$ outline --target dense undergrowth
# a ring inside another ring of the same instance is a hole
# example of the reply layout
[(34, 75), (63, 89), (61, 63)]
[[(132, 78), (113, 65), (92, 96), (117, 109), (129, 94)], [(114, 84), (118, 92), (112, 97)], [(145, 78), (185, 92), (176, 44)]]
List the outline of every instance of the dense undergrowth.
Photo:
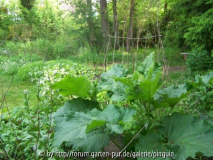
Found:
[[(156, 62), (153, 52), (137, 68), (133, 73), (131, 69), (121, 65), (114, 65), (107, 72), (103, 72), (99, 78), (96, 77), (93, 67), (88, 67), (88, 65), (78, 64), (69, 60), (41, 61), (30, 63), (26, 63), (18, 68), (16, 72), (7, 72), (11, 69), (4, 69), (4, 60), (2, 63), (1, 71), (19, 77), (20, 81), (31, 82), (37, 86), (36, 99), (33, 103), (30, 103), (31, 94), (26, 89), (24, 92), (24, 101), (23, 105), (15, 106), (11, 106), (7, 104), (7, 94), (6, 90), (2, 93), (1, 106), (1, 125), (0, 129), (1, 135), (1, 159), (41, 159), (40, 154), (49, 152), (56, 153), (56, 151), (67, 152), (73, 150), (81, 152), (88, 152), (93, 153), (103, 151), (110, 141), (116, 144), (120, 151), (125, 147), (125, 152), (159, 151), (165, 153), (174, 153), (174, 159), (182, 159), (200, 157), (206, 158), (212, 156), (212, 145), (211, 141), (213, 133), (212, 127), (213, 123), (213, 112), (212, 89), (213, 73), (211, 72), (203, 76), (196, 76), (181, 83), (169, 81), (165, 84), (162, 78), (162, 67)], [(54, 156), (55, 159), (61, 159), (60, 157)], [(137, 157), (137, 155), (132, 155), (132, 158)], [(44, 159), (48, 159), (47, 154)], [(102, 158), (97, 156), (96, 159)], [(9, 67), (13, 68), (13, 64)]]
[[(213, 60), (212, 60), (212, 16), (213, 0), (147, 0), (142, 2), (138, 0), (116, 1), (92, 1), (92, 0), (59, 1), (57, 0), (0, 0), (0, 159), (6, 160), (56, 159), (92, 159), (103, 160), (123, 158), (128, 160), (137, 158), (138, 159), (209, 160), (213, 157)], [(75, 153), (89, 153), (84, 158), (75, 157)], [(180, 53), (185, 52), (189, 53), (187, 60), (185, 62)], [(114, 153), (104, 158), (103, 153), (111, 152), (109, 147)], [(108, 4), (104, 6), (101, 2), (105, 2)], [(145, 157), (139, 153), (145, 152)], [(103, 13), (102, 7), (106, 7)], [(72, 157), (66, 155), (71, 153)]]

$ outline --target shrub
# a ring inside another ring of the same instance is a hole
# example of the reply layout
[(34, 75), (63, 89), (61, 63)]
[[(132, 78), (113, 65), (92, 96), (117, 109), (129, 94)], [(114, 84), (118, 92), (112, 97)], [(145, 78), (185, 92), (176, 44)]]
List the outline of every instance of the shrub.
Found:
[(19, 68), (31, 62), (40, 60), (42, 59), (35, 54), (26, 54), (22, 53), (11, 56), (13, 55), (9, 55), (8, 57), (8, 54), (10, 54), (10, 51), (6, 50), (2, 50), (2, 55), (0, 55), (0, 69), (3, 73), (12, 74), (16, 74), (18, 72)]
[[(48, 112), (41, 108), (42, 111), (39, 114), (40, 121), (38, 124), (37, 119), (38, 119), (37, 115), (38, 115), (36, 110), (33, 110), (26, 106), (21, 106), (23, 107), (15, 107), (11, 110), (10, 111), (10, 117), (8, 113), (4, 113), (0, 122), (1, 126), (0, 128), (1, 136), (1, 140), (3, 139), (2, 145), (6, 151), (7, 155), (6, 156), (5, 152), (1, 152), (0, 157), (0, 159), (12, 159), (11, 157), (17, 156), (16, 157), (16, 159), (31, 159), (33, 158), (36, 151), (37, 149), (37, 154), (41, 151), (42, 151), (48, 148), (50, 151), (55, 148), (49, 145), (52, 141), (51, 137), (52, 133), (48, 132), (51, 128), (52, 127), (49, 123), (49, 115), (44, 112)], [(37, 146), (37, 141), (38, 129), (40, 132), (39, 137), (40, 135), (40, 137), (38, 145)], [(10, 118), (11, 115), (12, 118)], [(38, 126), (39, 123), (39, 128)], [(9, 156), (10, 158), (7, 157)]]
[(18, 72), (18, 68), (19, 68), (23, 61), (21, 59), (19, 63), (13, 59), (9, 58), (10, 57), (0, 56), (0, 71), (3, 71), (1, 72), (6, 73), (12, 75), (17, 73)]
[(32, 62), (34, 57), (34, 59), (37, 57), (36, 61), (37, 59), (42, 60), (40, 59), (50, 60), (58, 58), (66, 58), (74, 53), (72, 46), (74, 45), (69, 45), (69, 43), (66, 43), (71, 41), (67, 40), (67, 42), (66, 42), (60, 39), (58, 40), (50, 40), (42, 38), (32, 41), (20, 42), (16, 42), (10, 41), (5, 43), (5, 45), (4, 50), (8, 52), (7, 56), (12, 56), (20, 54), (28, 55), (33, 56), (32, 58)]
[(83, 65), (75, 63), (74, 62), (69, 60), (62, 59), (60, 60), (56, 60), (44, 62), (43, 61), (33, 62), (25, 65), (19, 69), (18, 74), (19, 79), (24, 80), (36, 81), (39, 79), (37, 78), (45, 79), (47, 82), (49, 77), (52, 81), (53, 78), (55, 82), (55, 79), (59, 80), (69, 74), (70, 75), (75, 75), (73, 76), (79, 75), (83, 75), (88, 77), (91, 79), (93, 78), (94, 74), (91, 70), (90, 68), (86, 67)]
[(23, 66), (19, 69), (18, 74), (19, 79), (24, 80), (29, 80), (33, 77), (34, 79), (36, 76), (35, 72), (42, 70), (43, 70), (44, 62), (42, 61), (37, 61), (39, 62), (34, 62), (27, 64)]
[(200, 71), (205, 71), (213, 68), (213, 59), (207, 51), (195, 51), (192, 53), (190, 53), (187, 59), (187, 64), (191, 72)]
[[(213, 44), (213, 24), (212, 20), (213, 16), (213, 9), (211, 8), (203, 14), (199, 16), (193, 17), (191, 20), (191, 26), (188, 30), (188, 31), (184, 36), (188, 45), (192, 47), (190, 48), (196, 48), (200, 50), (198, 51), (207, 50), (208, 52), (212, 52)], [(213, 2), (209, 2), (209, 4), (213, 5)]]

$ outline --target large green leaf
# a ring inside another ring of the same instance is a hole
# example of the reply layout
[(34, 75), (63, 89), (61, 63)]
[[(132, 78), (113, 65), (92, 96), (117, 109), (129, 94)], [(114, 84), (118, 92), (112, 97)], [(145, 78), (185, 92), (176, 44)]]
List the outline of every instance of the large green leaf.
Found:
[(95, 129), (96, 128), (101, 127), (106, 125), (106, 121), (100, 120), (94, 120), (89, 124), (87, 126), (86, 133), (87, 133)]
[(207, 75), (203, 76), (201, 76), (202, 81), (205, 85), (213, 81), (213, 72), (208, 73)]
[(189, 81), (186, 83), (190, 89), (192, 88), (196, 88), (203, 85), (207, 85), (207, 84), (212, 82), (213, 80), (213, 72), (209, 72), (208, 74), (204, 76), (200, 76), (196, 75), (195, 77), (195, 81)]
[(152, 72), (154, 68), (155, 64), (154, 56), (154, 52), (152, 53), (150, 53), (143, 62), (143, 63), (138, 66), (137, 70), (141, 73), (145, 75), (149, 74), (149, 72)]
[[(149, 133), (145, 136), (140, 137), (140, 138), (135, 148), (136, 152), (152, 152), (150, 153), (154, 152), (157, 153), (158, 151), (161, 152), (169, 152), (169, 149), (166, 148), (166, 146), (162, 145), (163, 141), (164, 140), (162, 136), (157, 133), (151, 132)], [(159, 159), (164, 159), (164, 158), (155, 156), (155, 154), (153, 154), (152, 157), (140, 157), (136, 159), (140, 160), (144, 159), (148, 160)]]
[(145, 78), (149, 77), (153, 77), (156, 74), (161, 74), (162, 69), (161, 68), (159, 64), (155, 62), (155, 56), (154, 52), (152, 53), (150, 53), (143, 62), (143, 63), (138, 66), (137, 71), (143, 74)]
[(88, 96), (88, 92), (93, 89), (91, 82), (84, 77), (74, 77), (68, 76), (62, 80), (52, 85), (52, 88), (55, 89), (59, 89), (59, 91), (62, 95), (66, 96), (71, 95), (79, 96), (79, 97), (83, 98)]
[(89, 119), (79, 119), (74, 115), (72, 119), (69, 119), (72, 117), (66, 117), (61, 123), (57, 123), (55, 128), (55, 132), (54, 145), (56, 146), (60, 146), (63, 142), (67, 142), (72, 141), (78, 138), (85, 138), (86, 136), (86, 132), (87, 124), (91, 122), (93, 120)]
[[(99, 151), (104, 147), (108, 145), (109, 138), (109, 134), (112, 132), (119, 134), (123, 133), (124, 129), (123, 124), (131, 121), (133, 116), (136, 112), (134, 109), (130, 108), (125, 109), (123, 108), (116, 107), (113, 105), (109, 105), (101, 112), (96, 110), (92, 110), (91, 112), (87, 114), (93, 116), (93, 121), (87, 125), (87, 129), (85, 129), (89, 132), (87, 133), (85, 138), (80, 138), (76, 139), (72, 142), (71, 143), (75, 149), (82, 149), (83, 151), (92, 152)], [(99, 127), (103, 127), (104, 125), (110, 132), (108, 133), (101, 128)]]
[(154, 100), (156, 101), (155, 106), (156, 104), (156, 107), (162, 106), (161, 104), (167, 105), (166, 104), (171, 107), (172, 107), (178, 103), (178, 102), (189, 94), (189, 92), (186, 87), (185, 85), (178, 85), (177, 87), (173, 86), (167, 87), (168, 88), (159, 89), (155, 95), (154, 96)]
[(76, 139), (72, 142), (73, 144), (73, 148), (76, 150), (81, 150), (85, 152), (98, 152), (102, 151), (104, 147), (108, 146), (109, 142), (109, 138), (108, 134), (101, 129), (97, 129), (99, 130), (94, 130), (86, 135), (86, 138), (80, 138)]
[(58, 111), (53, 114), (54, 120), (57, 125), (57, 123), (59, 124), (63, 121), (67, 119), (65, 118), (69, 118), (69, 119), (73, 118), (75, 112), (85, 112), (89, 111), (94, 108), (99, 108), (99, 104), (96, 102), (91, 101), (87, 100), (85, 100), (78, 98), (79, 99), (74, 99), (65, 103), (64, 106), (57, 110)]
[(104, 112), (102, 112), (97, 116), (101, 119), (103, 119), (110, 123), (118, 123), (119, 121), (126, 122), (126, 123), (131, 121), (132, 120), (132, 116), (136, 113), (136, 110), (132, 108), (129, 108), (117, 107), (113, 105), (109, 105), (102, 111)]
[(109, 70), (108, 71), (101, 74), (101, 80), (107, 80), (108, 78), (115, 77), (126, 77), (127, 75), (127, 69), (125, 68), (121, 65), (113, 65), (113, 67)]
[(213, 155), (213, 126), (212, 126), (205, 122), (204, 121), (192, 116), (193, 115), (184, 115), (177, 113), (176, 113), (171, 116), (164, 118), (162, 122), (162, 128), (159, 129), (160, 133), (168, 138), (168, 147), (170, 147), (174, 150), (175, 154), (175, 159), (180, 160), (184, 160), (188, 157), (191, 156), (189, 157), (195, 158), (195, 156), (196, 152), (200, 151), (200, 152), (204, 153), (204, 155), (209, 157)]
[(95, 108), (99, 106), (98, 105), (97, 102), (93, 102), (88, 100), (76, 99), (73, 100), (68, 102), (55, 113), (54, 114), (54, 121), (56, 125), (55, 130), (55, 132), (54, 145), (58, 146), (61, 145), (62, 142), (67, 141), (71, 141), (77, 138), (81, 138), (86, 136), (86, 129), (88, 124), (93, 120), (91, 116), (87, 116), (83, 113), (82, 112), (80, 116), (80, 111), (85, 112), (89, 111), (91, 108)]
[(153, 96), (159, 88), (160, 87), (159, 82), (159, 81), (161, 74), (159, 73), (151, 74), (151, 76), (145, 78), (144, 80), (144, 76), (138, 72), (136, 72), (131, 76), (119, 78), (114, 78), (115, 80), (120, 82), (124, 84), (126, 87), (125, 94), (122, 95), (127, 99), (125, 100), (133, 100), (138, 99), (142, 100), (146, 102), (150, 102), (150, 104), (153, 100)]
[(159, 86), (158, 82), (159, 84), (160, 74), (156, 74), (158, 75), (155, 75), (155, 77), (152, 77), (155, 79), (148, 78), (143, 81), (140, 82), (139, 86), (140, 92), (139, 90), (138, 98), (140, 98), (145, 101), (147, 102), (151, 102), (153, 101), (153, 97), (157, 90), (159, 89), (160, 85)]
[[(104, 146), (108, 145), (108, 138), (109, 140), (108, 134), (115, 133), (119, 134), (123, 133), (125, 124), (132, 121), (132, 117), (136, 112), (136, 110), (131, 108), (126, 108), (116, 107), (113, 105), (109, 105), (102, 111), (96, 109), (97, 103), (86, 100), (77, 99), (69, 102), (63, 107), (58, 110), (54, 115), (54, 120), (56, 124), (55, 131), (54, 146), (60, 146), (64, 141), (68, 145), (72, 145), (74, 149), (81, 149), (84, 151), (100, 151)], [(103, 128), (107, 128), (107, 132), (103, 132)], [(95, 108), (92, 111), (91, 108)]]
[[(146, 136), (140, 138), (138, 143), (136, 145), (136, 151), (140, 151), (147, 150), (151, 152), (153, 151), (157, 152), (167, 152), (169, 151), (175, 153), (174, 160), (186, 160), (187, 157), (195, 158), (196, 153), (200, 151), (205, 154), (204, 155), (208, 157), (212, 156), (213, 146), (213, 126), (206, 122), (191, 115), (184, 115), (176, 113), (171, 116), (165, 117), (162, 121), (162, 126), (158, 129), (158, 133), (149, 132)], [(160, 158), (163, 159), (165, 158)]]
[(120, 82), (117, 82), (113, 79), (115, 78), (126, 77), (127, 75), (127, 69), (120, 65), (114, 65), (109, 71), (102, 73), (100, 82), (98, 84), (98, 91), (110, 91), (111, 93), (110, 98), (111, 96), (111, 100), (116, 101), (121, 101), (125, 99), (126, 98), (125, 91), (128, 87)]
[(127, 123), (131, 121), (134, 114), (136, 114), (136, 110), (132, 108), (125, 108), (117, 107), (113, 105), (108, 105), (105, 110), (98, 115), (98, 119), (103, 120), (105, 120), (108, 128), (112, 131), (119, 134), (123, 133), (124, 130), (123, 125), (119, 125), (122, 124), (123, 124)]
[(117, 78), (114, 78), (116, 82), (118, 81), (124, 84), (129, 87), (133, 87), (134, 83), (134, 82), (132, 78), (133, 77), (128, 76), (129, 77), (123, 77), (119, 78), (121, 77)]

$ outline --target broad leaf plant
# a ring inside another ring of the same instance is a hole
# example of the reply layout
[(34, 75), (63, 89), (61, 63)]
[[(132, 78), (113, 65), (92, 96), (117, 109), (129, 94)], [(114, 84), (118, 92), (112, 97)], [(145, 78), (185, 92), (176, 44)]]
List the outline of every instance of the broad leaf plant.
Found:
[[(176, 113), (172, 112), (175, 106), (183, 99), (194, 89), (202, 85), (206, 85), (213, 81), (213, 73), (203, 76), (197, 76), (195, 82), (189, 82), (176, 86), (172, 86), (165, 88), (162, 87), (161, 74), (161, 69), (160, 65), (156, 63), (154, 53), (151, 53), (133, 74), (129, 74), (128, 70), (121, 65), (114, 65), (109, 71), (102, 73), (99, 82), (95, 81), (90, 81), (83, 77), (73, 77), (69, 76), (60, 81), (53, 84), (52, 88), (58, 90), (62, 95), (70, 97), (70, 100), (63, 105), (58, 111), (54, 113), (55, 130), (54, 145), (59, 147), (63, 144), (75, 150), (88, 152), (103, 151), (105, 147), (109, 145), (109, 141), (114, 142), (121, 150), (126, 146), (126, 150), (132, 150), (136, 152), (141, 151), (158, 151), (163, 152), (170, 151), (175, 153), (175, 157), (170, 157), (179, 160), (184, 160), (188, 157), (195, 158), (197, 152), (201, 152), (208, 157), (212, 156), (213, 152), (213, 128), (212, 123), (189, 114)], [(123, 137), (122, 145), (118, 145), (115, 140), (115, 135)], [(169, 114), (160, 114), (164, 108), (170, 108)], [(133, 141), (131, 145), (127, 145), (133, 138), (137, 132), (140, 134)], [(145, 124), (147, 126), (142, 132), (138, 132)], [(104, 104), (100, 102), (100, 97), (104, 97)], [(164, 159), (159, 157), (157, 159)]]

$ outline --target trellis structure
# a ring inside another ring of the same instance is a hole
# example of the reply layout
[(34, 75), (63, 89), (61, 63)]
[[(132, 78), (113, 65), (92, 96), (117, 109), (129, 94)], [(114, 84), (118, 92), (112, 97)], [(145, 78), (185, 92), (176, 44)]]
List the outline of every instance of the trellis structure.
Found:
[[(150, 40), (150, 38), (158, 38), (158, 43), (156, 48), (158, 51), (157, 50), (158, 55), (157, 57), (157, 61), (158, 63), (161, 59), (163, 62), (163, 67), (164, 69), (166, 65), (166, 61), (164, 53), (164, 49), (162, 39), (161, 40), (162, 35), (159, 34), (159, 35), (150, 36), (146, 37), (136, 37), (138, 38), (127, 37), (115, 36), (109, 35), (105, 36), (109, 38), (107, 48), (105, 53), (104, 62), (104, 70), (106, 71), (107, 66), (107, 62), (106, 57), (108, 52), (109, 44), (110, 39), (113, 38), (115, 39), (114, 41), (113, 56), (113, 63), (112, 61), (113, 65), (115, 62), (114, 58), (115, 52), (116, 49), (115, 49), (116, 39), (119, 39), (127, 40), (128, 39), (133, 40), (131, 48), (133, 48), (134, 41), (136, 41), (136, 52), (132, 53), (132, 57), (134, 69), (137, 67), (138, 55), (139, 45), (139, 41), (142, 40), (146, 40), (145, 47), (144, 46), (145, 50), (147, 46), (147, 40)], [(124, 61), (124, 56), (125, 50), (124, 52), (124, 47), (123, 45), (122, 63), (123, 65)], [(128, 53), (127, 58), (128, 68), (129, 66), (129, 52), (126, 52)], [(130, 52), (133, 52), (132, 49)], [(142, 60), (145, 58), (144, 56)], [(161, 53), (163, 54), (160, 54)]]
[[(124, 42), (128, 40), (131, 40), (131, 49), (128, 53), (127, 51), (127, 63), (129, 68), (129, 54), (133, 55), (131, 57), (134, 71), (137, 66), (139, 52), (139, 48), (142, 48), (147, 49), (147, 45), (149, 48), (149, 41), (154, 38), (153, 43), (154, 41), (153, 46), (155, 46), (157, 56), (156, 58), (157, 62), (163, 62), (163, 70), (162, 68), (163, 75), (168, 75), (168, 70), (169, 66), (167, 64), (164, 49), (164, 42), (162, 38), (163, 36), (160, 31), (159, 13), (160, 5), (161, 4), (157, 3), (157, 11), (156, 15), (157, 15), (155, 23), (154, 21), (150, 22), (153, 24), (154, 28), (155, 35), (148, 36), (142, 37), (141, 36), (142, 31), (144, 31), (142, 25), (144, 24), (139, 24), (138, 26), (138, 30), (137, 37), (127, 36), (126, 38), (124, 35), (126, 29), (127, 31), (127, 25), (124, 26), (123, 31), (123, 36), (119, 36), (118, 34), (111, 35), (109, 34), (104, 36), (105, 39), (108, 38), (108, 43), (105, 52), (104, 60), (103, 67), (104, 65), (104, 69), (106, 72), (107, 64), (107, 55), (110, 45), (109, 47), (109, 42), (114, 39), (113, 57), (112, 61), (113, 65), (115, 62), (115, 58), (116, 42), (122, 40), (123, 42), (122, 58), (122, 64), (124, 64), (125, 55)], [(140, 46), (140, 42), (141, 40), (145, 40), (145, 44), (141, 47)], [(146, 14), (149, 14), (150, 13), (145, 14), (145, 18), (149, 19), (148, 15)], [(124, 18), (124, 21), (126, 25), (127, 23), (127, 18)], [(143, 54), (142, 61), (145, 59), (145, 54)], [(137, 44), (136, 45), (135, 47), (136, 51), (134, 50), (133, 49), (133, 45)], [(145, 33), (149, 33), (148, 29), (147, 32)]]

